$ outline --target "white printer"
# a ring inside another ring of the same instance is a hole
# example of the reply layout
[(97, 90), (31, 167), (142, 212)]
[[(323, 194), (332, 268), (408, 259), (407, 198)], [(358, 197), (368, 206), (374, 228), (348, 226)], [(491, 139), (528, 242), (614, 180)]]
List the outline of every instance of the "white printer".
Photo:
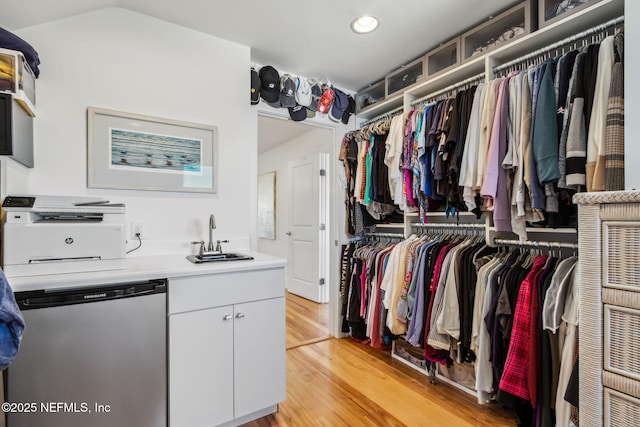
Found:
[(125, 206), (121, 204), (112, 204), (103, 199), (91, 197), (20, 195), (6, 197), (2, 205), (6, 213), (6, 219), (3, 229), (2, 242), (3, 268), (6, 275), (10, 277), (120, 269), (124, 267), (124, 260), (126, 248)]

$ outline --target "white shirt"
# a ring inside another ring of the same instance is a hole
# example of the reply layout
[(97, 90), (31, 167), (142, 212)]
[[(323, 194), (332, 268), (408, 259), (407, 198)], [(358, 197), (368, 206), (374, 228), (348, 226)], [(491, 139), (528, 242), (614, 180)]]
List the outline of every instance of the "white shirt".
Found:
[(477, 171), (477, 161), (482, 109), (484, 105), (486, 93), (486, 84), (479, 84), (476, 90), (472, 105), (468, 128), (465, 141), (465, 146), (462, 158), (459, 180), (460, 186), (464, 187), (463, 192), (463, 199), (469, 210), (473, 210), (476, 206), (473, 188)]
[(398, 188), (402, 189), (403, 180), (401, 168), (400, 167), (402, 154), (404, 133), (404, 128), (405, 114), (393, 117), (385, 144), (385, 155), (384, 162), (388, 167), (388, 180), (390, 193), (396, 205), (403, 209), (406, 207), (406, 199), (403, 204), (404, 191), (400, 191), (398, 195)]
[(562, 317), (566, 328), (560, 328), (565, 330), (564, 337), (560, 335), (559, 339), (564, 342), (561, 351), (561, 362), (555, 406), (556, 410), (556, 424), (560, 426), (563, 425), (569, 425), (571, 409), (571, 406), (564, 398), (573, 367), (579, 317), (579, 281), (578, 266), (573, 271), (570, 290), (567, 294), (564, 311)]

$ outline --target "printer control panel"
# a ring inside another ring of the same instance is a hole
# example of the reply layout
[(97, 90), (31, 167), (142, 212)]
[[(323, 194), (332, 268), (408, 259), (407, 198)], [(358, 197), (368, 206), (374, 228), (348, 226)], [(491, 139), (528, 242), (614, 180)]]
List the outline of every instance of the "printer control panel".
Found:
[(2, 206), (6, 208), (8, 207), (21, 208), (33, 208), (35, 201), (35, 197), (25, 196), (7, 196), (4, 200)]

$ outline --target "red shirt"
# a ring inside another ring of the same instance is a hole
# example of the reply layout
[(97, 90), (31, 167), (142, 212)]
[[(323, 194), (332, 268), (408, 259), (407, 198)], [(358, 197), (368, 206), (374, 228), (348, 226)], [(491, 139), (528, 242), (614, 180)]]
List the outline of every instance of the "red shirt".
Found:
[(531, 293), (534, 282), (542, 271), (547, 259), (547, 255), (541, 255), (536, 258), (530, 271), (522, 283), (519, 290), (514, 316), (511, 338), (506, 360), (503, 374), (499, 386), (500, 389), (513, 395), (521, 398), (530, 401), (528, 382), (529, 352), (530, 344), (531, 304)]

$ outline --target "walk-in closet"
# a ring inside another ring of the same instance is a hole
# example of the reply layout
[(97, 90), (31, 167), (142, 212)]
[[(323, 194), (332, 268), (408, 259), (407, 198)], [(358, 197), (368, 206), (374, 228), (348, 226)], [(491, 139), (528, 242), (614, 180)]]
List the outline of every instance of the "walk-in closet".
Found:
[[(446, 382), (476, 397), (479, 405), (499, 405), (511, 413), (517, 426), (628, 425), (639, 410), (635, 362), (619, 362), (618, 368), (608, 368), (590, 354), (601, 352), (610, 332), (621, 346), (627, 338), (609, 316), (585, 322), (585, 295), (598, 295), (597, 290), (585, 291), (585, 267), (582, 253), (593, 238), (585, 229), (578, 203), (586, 203), (581, 194), (616, 194), (625, 189), (624, 135), (624, 3), (617, 1), (598, 1), (559, 19), (540, 6), (534, 31), (529, 27), (531, 8), (517, 6), (497, 17), (499, 22), (527, 22), (509, 37), (475, 50), (464, 45), (490, 33), (490, 24), (448, 42), (423, 59), (425, 78), (410, 82), (401, 93), (387, 93), (359, 109), (360, 126), (344, 135), (341, 154), (346, 179), (345, 232), (353, 237), (341, 249), (342, 331), (356, 341), (385, 352), (433, 379), (432, 383)], [(615, 372), (617, 382), (585, 384), (586, 375), (602, 376), (607, 370)], [(449, 46), (451, 59), (434, 72), (432, 59)], [(635, 322), (636, 306), (623, 303), (626, 322)], [(593, 347), (583, 337), (606, 334)], [(380, 89), (373, 85), (363, 90), (365, 97)], [(603, 316), (600, 298), (593, 309)], [(578, 362), (585, 357), (589, 372)]]

